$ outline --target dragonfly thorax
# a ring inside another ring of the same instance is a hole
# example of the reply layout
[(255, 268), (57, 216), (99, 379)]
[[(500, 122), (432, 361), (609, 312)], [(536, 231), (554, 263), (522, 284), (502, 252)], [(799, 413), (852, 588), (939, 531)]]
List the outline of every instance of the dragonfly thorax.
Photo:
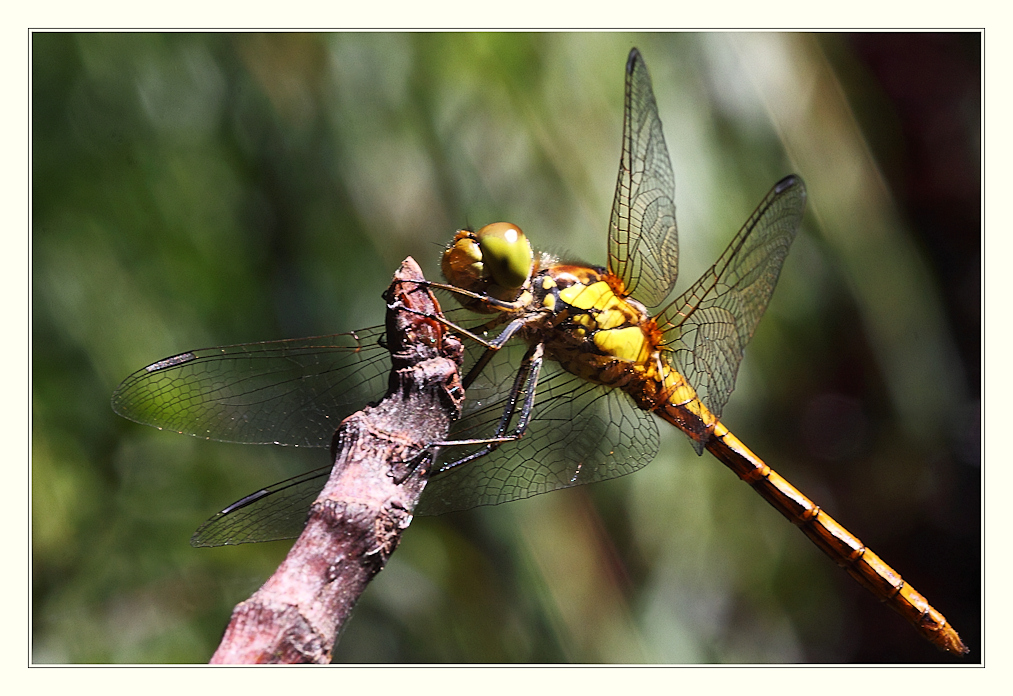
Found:
[(529, 342), (544, 342), (547, 355), (561, 364), (567, 371), (597, 383), (619, 386), (634, 378), (652, 372), (657, 362), (660, 333), (647, 311), (639, 302), (616, 294), (604, 269), (570, 265), (554, 265), (539, 273), (532, 279), (530, 310), (533, 318), (523, 332)]

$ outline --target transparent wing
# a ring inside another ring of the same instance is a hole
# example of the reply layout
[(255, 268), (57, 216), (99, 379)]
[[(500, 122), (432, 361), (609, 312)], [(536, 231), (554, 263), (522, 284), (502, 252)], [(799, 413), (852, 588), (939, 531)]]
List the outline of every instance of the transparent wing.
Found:
[[(539, 378), (532, 418), (524, 435), (518, 441), (507, 443), (484, 457), (434, 477), (428, 483), (416, 512), (423, 516), (511, 501), (563, 488), (614, 478), (633, 472), (651, 462), (658, 450), (658, 429), (652, 415), (637, 408), (625, 392), (596, 385), (563, 371), (555, 362), (546, 361)], [(449, 440), (492, 436), (499, 421), (525, 345), (509, 345), (500, 351), (467, 392), (465, 416), (451, 429)], [(462, 458), (477, 447), (456, 447), (440, 450), (442, 464)]]
[(678, 246), (674, 200), (675, 188), (674, 177), (647, 68), (640, 53), (634, 48), (629, 55), (626, 71), (624, 119), (622, 152), (609, 229), (609, 252), (608, 271), (623, 280), (626, 291), (648, 307), (654, 307), (662, 303), (672, 290), (678, 274)]
[(300, 475), (260, 490), (237, 501), (212, 517), (198, 528), (191, 539), (191, 545), (197, 547), (209, 547), (297, 538), (305, 526), (309, 509), (327, 481), (331, 468), (327, 466)]
[(113, 392), (112, 408), (122, 416), (147, 425), (214, 440), (243, 443), (328, 447), (335, 429), (346, 416), (385, 394), (390, 367), (389, 353), (380, 343), (384, 327), (373, 327), (357, 332), (317, 337), (234, 345), (190, 351), (157, 362), (132, 374)]
[[(784, 261), (801, 222), (805, 203), (805, 187), (800, 177), (790, 176), (779, 181), (754, 212), (713, 266), (690, 288), (654, 317), (665, 336), (665, 343), (672, 352), (673, 364), (695, 389), (699, 398), (718, 418), (731, 393), (744, 350), (768, 304)], [(699, 454), (705, 442), (695, 442)]]
[[(652, 460), (658, 449), (658, 430), (652, 415), (637, 408), (625, 393), (592, 384), (563, 371), (556, 363), (547, 362), (539, 379), (531, 424), (523, 438), (450, 472), (436, 476), (427, 484), (416, 514), (429, 515), (510, 501), (558, 489), (617, 477), (638, 470)], [(309, 508), (325, 483), (330, 467), (324, 467), (259, 490), (217, 513), (199, 528), (190, 542), (196, 546), (214, 546), (295, 538), (301, 533)], [(468, 390), (462, 419), (454, 425), (448, 439), (479, 438), (492, 435), (502, 415), (525, 344), (514, 342), (498, 352)], [(441, 464), (465, 456), (476, 448), (454, 447), (441, 450)], [(471, 342), (466, 348), (465, 367), (474, 364), (485, 348)]]

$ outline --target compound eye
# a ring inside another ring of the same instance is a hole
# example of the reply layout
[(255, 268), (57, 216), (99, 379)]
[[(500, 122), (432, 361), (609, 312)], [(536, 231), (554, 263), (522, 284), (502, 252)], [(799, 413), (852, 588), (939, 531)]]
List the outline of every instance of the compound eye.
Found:
[(534, 261), (532, 247), (520, 227), (504, 222), (496, 222), (482, 227), (476, 234), (482, 254), (482, 262), (496, 284), (504, 288), (519, 289), (526, 283), (531, 274)]

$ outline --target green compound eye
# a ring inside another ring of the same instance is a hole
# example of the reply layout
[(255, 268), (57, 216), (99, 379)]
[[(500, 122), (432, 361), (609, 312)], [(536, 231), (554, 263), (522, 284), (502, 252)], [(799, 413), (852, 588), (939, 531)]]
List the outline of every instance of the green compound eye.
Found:
[(520, 228), (507, 222), (496, 222), (482, 227), (476, 234), (482, 253), (482, 259), (494, 282), (505, 288), (516, 289), (522, 287), (529, 277), (533, 266), (533, 253), (529, 242)]

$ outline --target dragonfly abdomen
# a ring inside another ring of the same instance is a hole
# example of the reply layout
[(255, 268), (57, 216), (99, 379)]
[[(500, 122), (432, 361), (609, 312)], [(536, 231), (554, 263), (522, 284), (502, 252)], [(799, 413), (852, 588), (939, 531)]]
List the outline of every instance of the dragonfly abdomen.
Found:
[(716, 422), (706, 444), (707, 449), (753, 488), (769, 503), (794, 524), (822, 550), (861, 584), (909, 621), (927, 639), (942, 650), (959, 654), (968, 652), (955, 630), (949, 625), (944, 616), (930, 605), (928, 601), (877, 555), (800, 491), (756, 456), (721, 423)]
[(659, 358), (660, 367), (656, 368), (652, 375), (635, 391), (628, 390), (640, 407), (654, 412), (662, 418), (680, 429), (696, 442), (705, 442), (719, 420), (700, 400), (695, 390), (678, 371)]

